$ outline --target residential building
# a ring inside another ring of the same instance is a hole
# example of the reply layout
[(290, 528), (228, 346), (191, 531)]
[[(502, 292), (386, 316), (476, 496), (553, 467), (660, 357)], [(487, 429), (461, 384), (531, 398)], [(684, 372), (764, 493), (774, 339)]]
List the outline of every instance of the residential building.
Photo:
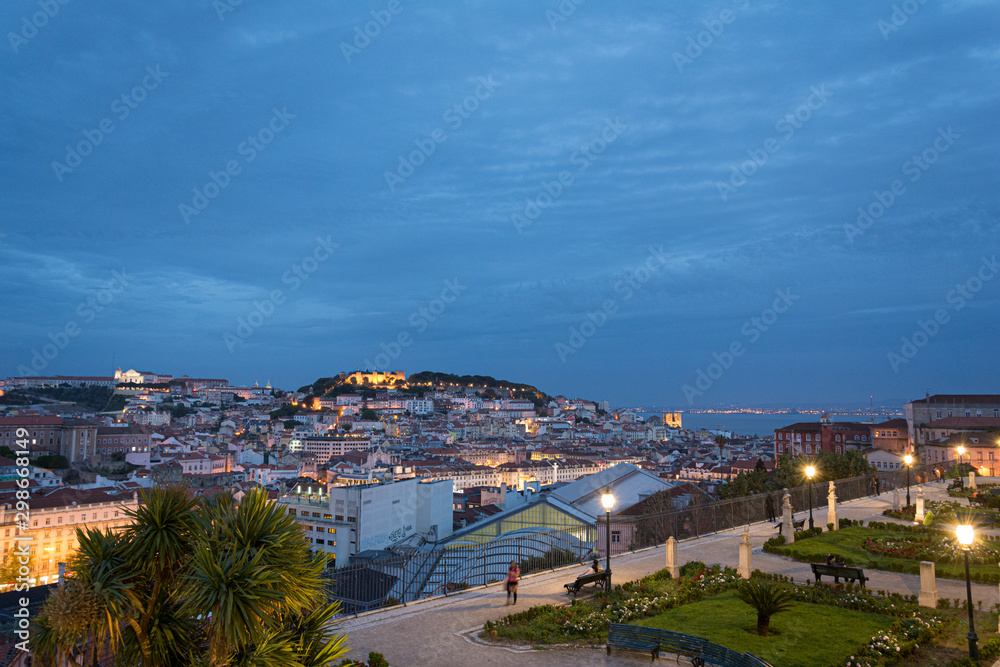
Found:
[(60, 488), (47, 493), (32, 495), (30, 503), (29, 526), (27, 530), (18, 527), (12, 498), (0, 502), (0, 527), (3, 543), (3, 552), (8, 558), (12, 548), (22, 541), (30, 542), (31, 562), (31, 574), (35, 584), (55, 583), (58, 579), (58, 564), (67, 561), (77, 548), (76, 528), (119, 531), (132, 522), (125, 511), (138, 508), (138, 494), (124, 495), (116, 494), (114, 489), (99, 489), (81, 490), (70, 488)]
[(31, 451), (35, 454), (48, 452), (63, 455), (71, 462), (81, 461), (94, 454), (99, 426), (87, 420), (49, 415), (16, 415), (0, 417), (0, 445), (5, 445), (15, 450), (19, 447), (18, 441), (22, 439), (30, 440)]
[(937, 394), (932, 396), (928, 394), (925, 398), (909, 402), (904, 405), (904, 413), (907, 423), (907, 429), (911, 445), (921, 445), (919, 429), (932, 422), (953, 417), (976, 419), (1000, 419), (1000, 395), (972, 394)]
[(871, 425), (851, 422), (833, 422), (828, 413), (823, 413), (820, 422), (801, 422), (775, 430), (774, 454), (776, 458), (787, 452), (794, 456), (812, 456), (824, 451), (841, 454), (850, 450), (868, 448), (871, 444), (872, 432)]

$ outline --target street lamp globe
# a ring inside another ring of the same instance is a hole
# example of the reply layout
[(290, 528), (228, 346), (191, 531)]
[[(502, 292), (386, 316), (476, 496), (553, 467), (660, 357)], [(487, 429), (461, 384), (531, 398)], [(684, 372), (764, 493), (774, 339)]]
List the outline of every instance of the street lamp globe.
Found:
[(815, 474), (816, 470), (814, 466), (810, 465), (805, 468), (805, 472), (808, 478), (811, 480)]
[(608, 513), (614, 505), (615, 501), (615, 497), (610, 491), (606, 491), (602, 496), (601, 500), (604, 508)]
[(904, 460), (907, 466), (911, 465), (913, 461), (913, 456), (908, 454), (904, 456)]
[(963, 524), (956, 527), (956, 535), (959, 542), (963, 547), (967, 548), (971, 546), (974, 540), (974, 527), (970, 524)]

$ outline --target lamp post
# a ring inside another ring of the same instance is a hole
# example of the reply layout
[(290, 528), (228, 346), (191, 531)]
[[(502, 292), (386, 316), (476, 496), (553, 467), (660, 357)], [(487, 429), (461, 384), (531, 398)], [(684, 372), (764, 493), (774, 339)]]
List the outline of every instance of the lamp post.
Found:
[(959, 457), (959, 474), (960, 488), (964, 491), (964, 479), (962, 465), (962, 458), (965, 452), (964, 446), (960, 445), (955, 449)]
[(967, 636), (968, 640), (970, 658), (974, 661), (978, 661), (979, 656), (977, 642), (978, 638), (976, 634), (974, 626), (973, 609), (971, 591), (971, 584), (969, 572), (969, 554), (974, 538), (974, 527), (970, 524), (956, 526), (956, 531), (957, 539), (963, 548), (965, 560), (965, 566), (967, 590), (967, 600), (969, 615), (969, 631)]
[(913, 460), (913, 456), (908, 454), (904, 456), (904, 461), (907, 467), (907, 485), (906, 502), (906, 506), (910, 506), (911, 502), (910, 497), (910, 468), (912, 464)]
[(805, 472), (809, 481), (809, 527), (811, 531), (814, 528), (813, 511), (813, 480), (816, 470), (814, 466), (810, 465), (805, 468)]
[(610, 531), (610, 511), (616, 501), (609, 487), (602, 496), (602, 504), (606, 511), (606, 591), (611, 592), (611, 579), (610, 556), (611, 546)]

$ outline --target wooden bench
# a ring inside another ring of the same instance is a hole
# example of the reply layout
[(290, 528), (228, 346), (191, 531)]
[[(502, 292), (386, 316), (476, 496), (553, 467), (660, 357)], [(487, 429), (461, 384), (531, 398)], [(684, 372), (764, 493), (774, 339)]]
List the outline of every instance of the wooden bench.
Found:
[[(793, 527), (793, 532), (802, 530), (804, 527), (805, 519), (795, 521), (794, 519), (792, 523)], [(777, 522), (777, 530), (779, 534), (782, 534), (783, 522)]]
[(596, 573), (589, 573), (579, 576), (574, 582), (570, 583), (564, 584), (568, 594), (572, 593), (574, 598), (582, 587), (592, 583), (596, 583), (598, 587), (604, 586), (606, 589), (609, 576), (608, 571), (603, 571)]
[(702, 667), (707, 664), (723, 667), (771, 667), (768, 663), (749, 653), (741, 654), (724, 647), (710, 643), (706, 639), (672, 631), (610, 622), (607, 653), (610, 657), (612, 646), (633, 650), (650, 652), (652, 660), (657, 659), (661, 653), (666, 653), (691, 657), (693, 666)]
[(816, 581), (820, 583), (821, 575), (833, 576), (835, 583), (839, 583), (839, 579), (842, 578), (853, 583), (857, 581), (863, 589), (865, 587), (865, 583), (868, 579), (860, 568), (844, 566), (834, 566), (818, 563), (814, 563), (810, 565)]
[(968, 521), (978, 526), (993, 525), (996, 523), (996, 514), (992, 513), (973, 513), (967, 517)]

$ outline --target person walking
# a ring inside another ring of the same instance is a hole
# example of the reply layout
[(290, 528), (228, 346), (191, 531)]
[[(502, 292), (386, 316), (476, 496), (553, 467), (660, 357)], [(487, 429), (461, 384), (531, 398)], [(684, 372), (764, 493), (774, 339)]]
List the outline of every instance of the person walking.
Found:
[(881, 490), (880, 486), (881, 486), (879, 477), (877, 474), (874, 476), (875, 494), (876, 496), (880, 496)]
[[(512, 561), (508, 569), (506, 582), (507, 594), (507, 604), (516, 604), (517, 598), (517, 588), (520, 575), (520, 570), (516, 561)], [(511, 597), (513, 594), (513, 602), (511, 602)]]
[(774, 499), (772, 494), (768, 493), (765, 500), (765, 511), (767, 518), (768, 522), (773, 522), (776, 520)]

